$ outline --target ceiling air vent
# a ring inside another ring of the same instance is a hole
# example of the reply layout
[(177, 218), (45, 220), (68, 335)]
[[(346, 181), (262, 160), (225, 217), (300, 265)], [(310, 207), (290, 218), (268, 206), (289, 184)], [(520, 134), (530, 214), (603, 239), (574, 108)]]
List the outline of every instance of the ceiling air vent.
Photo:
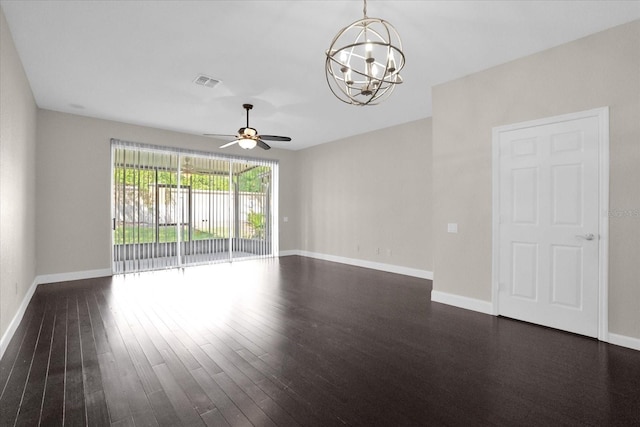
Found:
[(195, 84), (208, 87), (211, 88), (215, 87), (221, 81), (212, 78), (205, 75), (198, 75), (194, 81)]

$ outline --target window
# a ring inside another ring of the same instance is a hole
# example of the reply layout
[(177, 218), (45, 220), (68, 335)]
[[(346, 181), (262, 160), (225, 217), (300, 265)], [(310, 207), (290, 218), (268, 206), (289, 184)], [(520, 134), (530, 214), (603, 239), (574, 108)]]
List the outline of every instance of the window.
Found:
[(271, 257), (277, 255), (277, 188), (278, 166), (277, 161), (226, 156), (210, 153), (163, 148), (112, 139), (113, 273), (132, 272), (232, 260), (242, 258)]

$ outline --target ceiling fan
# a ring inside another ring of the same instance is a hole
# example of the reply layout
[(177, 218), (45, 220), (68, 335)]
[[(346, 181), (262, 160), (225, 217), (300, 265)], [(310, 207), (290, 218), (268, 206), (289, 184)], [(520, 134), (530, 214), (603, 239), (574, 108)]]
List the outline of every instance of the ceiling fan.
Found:
[(253, 104), (243, 104), (243, 107), (246, 111), (246, 126), (239, 129), (237, 135), (211, 134), (205, 134), (205, 136), (210, 136), (228, 138), (237, 138), (234, 140), (219, 147), (221, 148), (225, 148), (237, 143), (241, 147), (245, 149), (253, 149), (256, 145), (265, 150), (272, 148), (264, 142), (264, 140), (275, 141), (291, 141), (290, 137), (270, 135), (260, 135), (255, 128), (249, 127), (249, 111), (253, 108)]

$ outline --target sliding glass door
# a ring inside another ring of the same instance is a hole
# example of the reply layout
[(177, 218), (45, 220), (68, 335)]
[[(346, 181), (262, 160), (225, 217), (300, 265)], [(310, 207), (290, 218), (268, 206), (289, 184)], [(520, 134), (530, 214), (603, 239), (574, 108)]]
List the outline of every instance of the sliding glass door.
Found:
[(277, 192), (277, 161), (220, 156), (209, 153), (168, 149), (116, 140), (112, 140), (113, 230), (113, 273), (123, 273), (233, 260), (241, 258), (269, 257), (277, 255)]

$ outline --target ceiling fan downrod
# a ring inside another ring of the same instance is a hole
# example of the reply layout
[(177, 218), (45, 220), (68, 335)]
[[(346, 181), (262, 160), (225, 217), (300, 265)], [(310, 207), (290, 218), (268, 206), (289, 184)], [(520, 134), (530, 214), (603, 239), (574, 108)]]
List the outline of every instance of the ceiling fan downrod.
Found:
[(246, 111), (246, 126), (248, 129), (249, 125), (249, 112), (253, 107), (253, 105), (251, 104), (243, 104), (243, 107)]

